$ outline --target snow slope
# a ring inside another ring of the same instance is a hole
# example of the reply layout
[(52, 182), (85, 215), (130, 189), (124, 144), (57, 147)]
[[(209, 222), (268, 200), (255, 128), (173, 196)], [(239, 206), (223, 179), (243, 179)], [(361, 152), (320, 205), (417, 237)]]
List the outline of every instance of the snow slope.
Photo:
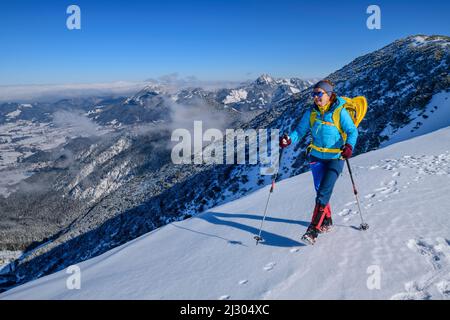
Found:
[(337, 182), (332, 200), (335, 228), (331, 233), (320, 236), (315, 246), (303, 246), (298, 239), (307, 227), (314, 199), (311, 173), (302, 174), (278, 183), (272, 196), (263, 232), (264, 242), (256, 246), (253, 236), (258, 230), (268, 193), (268, 187), (187, 220), (167, 225), (99, 256), (81, 263), (81, 290), (66, 290), (66, 281), (70, 275), (64, 270), (10, 290), (0, 295), (2, 299), (302, 299), (319, 298), (348, 299), (450, 299), (450, 204), (447, 197), (450, 192), (450, 127), (355, 157), (351, 161), (365, 217), (371, 228), (364, 232), (356, 229), (360, 222), (347, 170)]
[(380, 145), (382, 147), (418, 136), (446, 127), (450, 125), (450, 92), (444, 91), (434, 95), (423, 111), (416, 111), (409, 115), (412, 121), (403, 127), (392, 133), (392, 128), (388, 126), (381, 135), (387, 134), (390, 139)]

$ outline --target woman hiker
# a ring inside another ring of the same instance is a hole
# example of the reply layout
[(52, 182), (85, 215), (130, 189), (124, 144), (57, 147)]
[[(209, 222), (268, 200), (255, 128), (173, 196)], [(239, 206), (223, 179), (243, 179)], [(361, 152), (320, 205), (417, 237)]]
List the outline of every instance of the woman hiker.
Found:
[(314, 98), (314, 104), (303, 116), (299, 124), (293, 132), (289, 135), (285, 134), (280, 138), (280, 147), (284, 148), (288, 146), (292, 143), (296, 143), (304, 137), (308, 130), (311, 130), (312, 142), (308, 148), (309, 154), (309, 164), (313, 175), (313, 179), (316, 192), (315, 206), (310, 224), (302, 239), (312, 244), (314, 244), (319, 233), (330, 231), (332, 225), (331, 210), (329, 202), (335, 184), (343, 169), (345, 159), (351, 157), (354, 148), (357, 140), (358, 132), (356, 127), (348, 112), (345, 108), (341, 108), (340, 115), (340, 128), (347, 136), (345, 141), (333, 121), (332, 115), (335, 110), (345, 104), (345, 100), (334, 93), (334, 86), (329, 80), (322, 80), (313, 87), (312, 97)]

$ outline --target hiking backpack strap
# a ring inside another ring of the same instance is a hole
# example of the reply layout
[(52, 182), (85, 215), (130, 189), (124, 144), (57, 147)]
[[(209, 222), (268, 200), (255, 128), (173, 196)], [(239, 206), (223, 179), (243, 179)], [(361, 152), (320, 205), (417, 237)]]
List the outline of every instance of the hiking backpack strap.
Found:
[(312, 128), (317, 117), (317, 111), (313, 109), (311, 110), (310, 119), (310, 127), (312, 130)]
[(344, 107), (346, 107), (346, 109), (349, 107), (347, 101), (345, 104), (337, 108), (333, 111), (332, 117), (333, 121), (341, 136), (345, 144), (347, 137), (347, 135), (343, 130), (341, 126), (340, 120), (341, 116), (341, 112)]
[[(311, 149), (315, 149), (317, 151), (325, 153), (338, 153), (342, 151), (340, 149), (332, 148), (325, 148), (314, 145), (313, 139), (307, 148), (307, 150), (308, 154), (311, 150)], [(320, 122), (320, 124), (324, 125), (335, 126), (335, 122), (330, 122), (319, 119), (317, 117), (318, 114), (316, 110), (313, 109), (311, 112), (310, 119), (310, 127), (312, 131), (312, 129), (316, 121)]]
[(334, 124), (340, 133), (345, 144), (347, 138), (347, 134), (342, 129), (340, 120), (341, 118), (341, 114), (342, 108), (346, 107), (345, 108), (349, 114), (356, 127), (358, 127), (361, 122), (366, 114), (368, 105), (365, 97), (361, 96), (358, 96), (354, 98), (341, 97), (346, 101), (344, 105), (338, 108), (334, 111), (332, 116)]

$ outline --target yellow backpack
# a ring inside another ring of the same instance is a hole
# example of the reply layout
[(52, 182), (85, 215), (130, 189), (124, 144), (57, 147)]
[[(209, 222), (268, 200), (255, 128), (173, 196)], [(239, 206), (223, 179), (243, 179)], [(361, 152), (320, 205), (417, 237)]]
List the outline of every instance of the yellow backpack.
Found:
[[(327, 124), (336, 126), (342, 137), (345, 143), (347, 137), (346, 133), (342, 129), (340, 123), (340, 114), (343, 107), (345, 107), (357, 128), (365, 116), (367, 112), (368, 104), (366, 98), (363, 96), (358, 96), (354, 98), (342, 97), (346, 102), (345, 104), (335, 110), (332, 115), (333, 123), (325, 123)], [(316, 120), (317, 114), (316, 112), (311, 112), (310, 120), (310, 124), (311, 128), (312, 128)]]

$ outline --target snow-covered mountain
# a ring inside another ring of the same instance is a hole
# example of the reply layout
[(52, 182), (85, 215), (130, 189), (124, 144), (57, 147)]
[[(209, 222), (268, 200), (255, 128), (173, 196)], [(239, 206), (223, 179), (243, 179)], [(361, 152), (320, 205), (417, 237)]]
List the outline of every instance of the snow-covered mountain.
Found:
[(10, 102), (0, 103), (0, 125), (7, 124), (7, 123), (12, 124), (17, 121), (25, 121), (41, 123), (51, 123), (53, 114), (58, 111), (73, 111), (75, 110), (87, 112), (93, 112), (101, 106), (121, 103), (126, 99), (123, 97), (99, 96), (92, 96), (90, 97), (63, 99), (52, 102), (42, 102), (22, 103)]
[(94, 258), (77, 264), (81, 273), (81, 289), (67, 290), (66, 283), (72, 275), (64, 270), (12, 289), (0, 295), (0, 299), (450, 299), (450, 231), (448, 194), (450, 190), (450, 127), (356, 157), (351, 160), (365, 219), (371, 227), (366, 231), (357, 230), (360, 222), (347, 170), (337, 182), (332, 200), (335, 227), (331, 233), (320, 235), (315, 246), (305, 246), (298, 240), (308, 225), (315, 195), (309, 172), (278, 182), (272, 196), (262, 234), (264, 241), (256, 246), (253, 237), (258, 231), (269, 190), (268, 186), (235, 201), (213, 208), (188, 220), (171, 223)]
[(198, 87), (186, 87), (178, 89), (165, 84), (153, 84), (147, 86), (121, 103), (104, 108), (92, 117), (98, 122), (104, 124), (115, 120), (123, 124), (144, 123), (158, 121), (170, 121), (170, 116), (174, 108), (178, 105), (186, 106), (202, 104), (226, 117), (233, 119), (241, 118), (247, 121), (269, 108), (312, 85), (312, 82), (297, 78), (275, 79), (264, 73), (254, 81), (243, 84), (234, 88), (227, 88), (211, 90)]
[[(271, 181), (269, 177), (260, 175), (259, 167), (254, 165), (173, 165), (170, 160), (170, 151), (166, 142), (170, 140), (170, 130), (154, 125), (141, 132), (127, 127), (101, 137), (78, 137), (55, 149), (39, 152), (23, 160), (39, 165), (30, 177), (21, 184), (6, 198), (0, 197), (0, 208), (3, 214), (0, 224), (1, 249), (24, 250), (24, 255), (12, 264), (3, 286), (7, 288), (15, 283), (23, 283), (93, 257), (159, 227), (253, 193)], [(412, 36), (395, 42), (381, 49), (357, 59), (329, 76), (336, 84), (338, 93), (347, 96), (365, 95), (369, 102), (369, 111), (361, 126), (356, 153), (364, 153), (388, 144), (450, 125), (448, 92), (450, 87), (448, 73), (450, 61), (448, 36)], [(244, 129), (274, 128), (289, 132), (311, 104), (310, 93), (307, 89), (278, 101), (247, 123), (239, 126)], [(281, 175), (283, 179), (297, 175), (307, 170), (303, 151), (307, 142), (303, 141), (283, 155)], [(190, 106), (188, 102), (198, 100), (192, 92), (202, 97), (203, 90), (186, 90), (182, 95), (188, 111)], [(275, 80), (268, 77), (262, 77), (254, 83), (255, 87), (272, 85)], [(241, 86), (235, 98), (244, 97), (250, 83)], [(85, 111), (94, 117), (104, 113), (104, 107)], [(221, 118), (224, 113), (218, 113), (213, 119)], [(180, 115), (185, 119), (188, 112)], [(247, 100), (252, 95), (247, 91)]]
[(294, 94), (298, 93), (309, 87), (314, 83), (296, 78), (287, 79), (283, 78), (275, 79), (266, 74), (263, 74), (253, 82), (246, 84), (234, 89), (226, 89), (220, 90), (217, 94), (217, 99), (223, 103), (227, 108), (234, 108), (240, 111), (246, 110), (265, 109), (276, 103), (279, 103), (289, 98)]
[(207, 108), (220, 113), (221, 117), (228, 117), (232, 120), (240, 119), (247, 121), (280, 101), (289, 97), (293, 94), (297, 93), (311, 85), (311, 81), (297, 78), (275, 79), (265, 74), (253, 81), (249, 81), (233, 88), (209, 89), (198, 87), (190, 87), (186, 84), (179, 88), (170, 84), (160, 83), (149, 84), (134, 94), (128, 97), (92, 97), (64, 99), (53, 102), (14, 103), (10, 102), (0, 104), (0, 124), (11, 123), (18, 121), (51, 122), (52, 114), (59, 110), (82, 110), (91, 119), (100, 125), (108, 125), (116, 128), (125, 125), (170, 121), (171, 112), (179, 105), (185, 106), (202, 104)]
[[(273, 106), (279, 99), (283, 99), (305, 87), (310, 83), (299, 79), (274, 79), (267, 75), (263, 75), (256, 80), (235, 89), (205, 90), (201, 88), (186, 88), (177, 90), (166, 84), (150, 84), (135, 94), (127, 98), (121, 97), (92, 97), (64, 99), (53, 102), (15, 103), (4, 103), (0, 106), (0, 170), (4, 170), (5, 177), (0, 184), (1, 194), (6, 195), (12, 192), (7, 188), (26, 178), (24, 171), (31, 172), (42, 166), (41, 161), (19, 170), (11, 170), (11, 167), (17, 167), (20, 162), (29, 163), (38, 159), (40, 151), (46, 151), (64, 144), (74, 137), (90, 135), (95, 130), (97, 134), (120, 131), (127, 132), (135, 130), (132, 126), (148, 126), (142, 130), (161, 130), (161, 124), (165, 124), (162, 129), (175, 126), (179, 118), (189, 118), (200, 120), (217, 119), (214, 124), (220, 123), (220, 127), (234, 128), (260, 114), (266, 107)], [(243, 92), (250, 98), (242, 102), (232, 101), (233, 92)], [(249, 106), (246, 111), (237, 111), (237, 104), (245, 104)], [(255, 103), (256, 96), (262, 98)], [(224, 100), (219, 95), (227, 95)], [(183, 119), (183, 123), (189, 120)]]

